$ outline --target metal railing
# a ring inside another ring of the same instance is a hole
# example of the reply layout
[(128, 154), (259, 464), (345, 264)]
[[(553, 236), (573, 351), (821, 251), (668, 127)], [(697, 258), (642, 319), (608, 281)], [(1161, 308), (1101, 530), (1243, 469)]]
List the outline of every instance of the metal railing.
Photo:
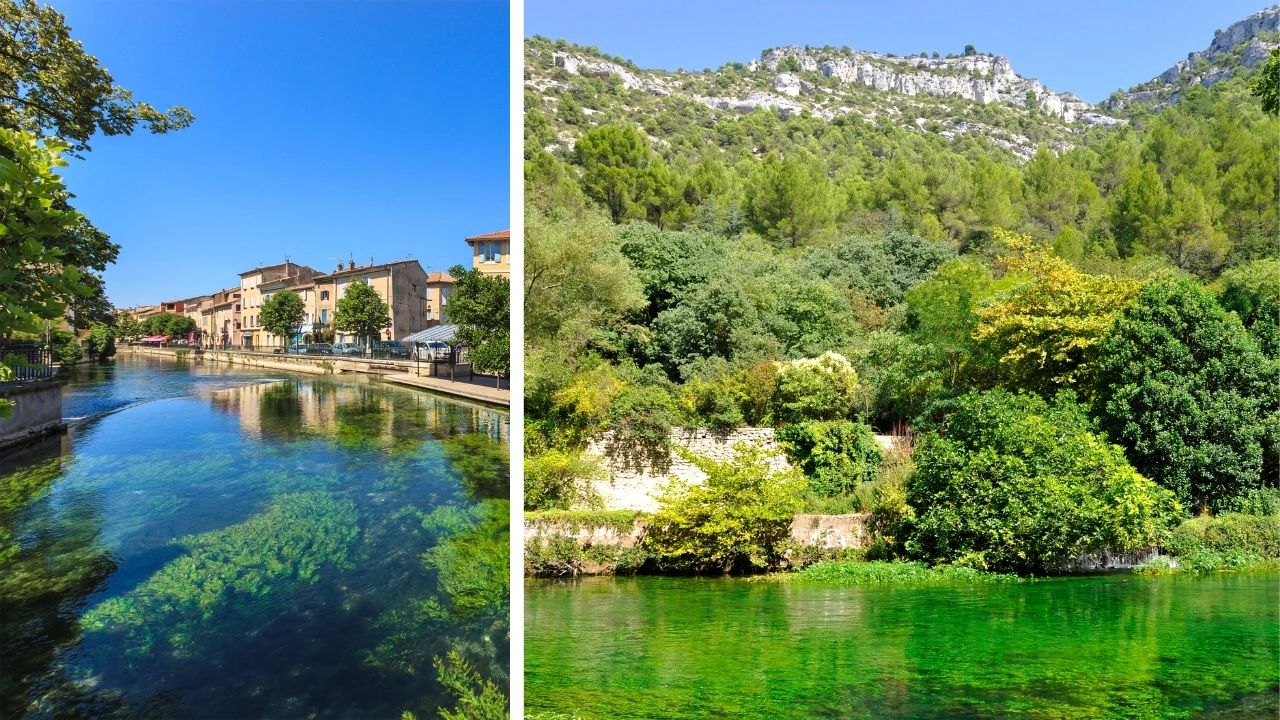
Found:
[(29, 343), (17, 344), (8, 344), (0, 343), (0, 361), (12, 369), (16, 380), (30, 380), (47, 378), (55, 376), (59, 370), (59, 365), (54, 362), (52, 350), (47, 347)]

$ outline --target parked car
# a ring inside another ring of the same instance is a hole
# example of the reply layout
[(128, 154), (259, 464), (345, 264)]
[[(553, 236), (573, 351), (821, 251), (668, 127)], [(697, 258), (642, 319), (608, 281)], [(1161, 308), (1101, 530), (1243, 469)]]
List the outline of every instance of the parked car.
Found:
[(333, 344), (332, 348), (335, 355), (350, 356), (360, 356), (364, 355), (364, 348), (356, 343), (345, 342), (341, 343)]
[(408, 359), (410, 356), (410, 349), (407, 344), (399, 341), (385, 341), (377, 344), (375, 355), (387, 358), (398, 359)]
[(307, 347), (306, 354), (319, 355), (334, 355), (334, 349), (332, 345), (328, 343), (313, 343)]
[(451, 353), (451, 348), (447, 343), (437, 340), (431, 340), (417, 343), (413, 351), (413, 358), (420, 361), (427, 362), (443, 362), (449, 360)]
[(285, 347), (273, 349), (273, 353), (280, 354), (307, 354), (309, 345), (304, 343), (296, 343)]

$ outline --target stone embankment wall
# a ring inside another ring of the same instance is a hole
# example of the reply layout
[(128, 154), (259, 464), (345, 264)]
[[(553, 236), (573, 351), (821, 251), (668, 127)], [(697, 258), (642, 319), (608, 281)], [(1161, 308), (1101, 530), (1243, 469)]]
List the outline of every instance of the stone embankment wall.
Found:
[[(566, 539), (576, 543), (582, 551), (583, 563), (571, 571), (576, 574), (612, 574), (615, 570), (615, 561), (620, 552), (635, 548), (641, 543), (646, 525), (645, 518), (639, 517), (630, 526), (592, 525), (549, 522), (525, 522), (523, 530), (526, 553), (555, 539)], [(868, 514), (821, 515), (801, 514), (794, 517), (791, 526), (791, 540), (803, 550), (833, 551), (861, 549), (870, 544), (870, 536), (867, 526)]]
[[(412, 369), (412, 364), (396, 363), (392, 361), (371, 361), (341, 358), (336, 356), (310, 356), (236, 351), (202, 350), (190, 349), (185, 356), (190, 359), (231, 363), (254, 367), (312, 374), (332, 374), (344, 372), (368, 372), (372, 369), (402, 368), (405, 373)], [(178, 356), (179, 349), (127, 346), (119, 348), (119, 352), (173, 358)]]
[(65, 426), (62, 420), (62, 385), (57, 379), (0, 383), (0, 398), (13, 401), (15, 405), (9, 418), (0, 418), (0, 449), (15, 446), (62, 430)]
[[(636, 469), (620, 459), (608, 457), (606, 440), (600, 439), (591, 443), (587, 450), (601, 457), (608, 476), (594, 483), (595, 490), (602, 496), (605, 510), (633, 509), (648, 512), (656, 511), (658, 505), (655, 498), (662, 486), (672, 478), (693, 484), (705, 483), (706, 475), (694, 464), (676, 455), (672, 455), (670, 467), (665, 469), (648, 466)], [(773, 428), (739, 428), (725, 435), (702, 429), (673, 429), (670, 436), (672, 445), (682, 447), (697, 455), (724, 462), (736, 456), (735, 445), (744, 443), (761, 448), (769, 454), (773, 471), (783, 471), (791, 467), (778, 445)], [(877, 440), (884, 449), (892, 448), (894, 440), (892, 436), (878, 435)]]

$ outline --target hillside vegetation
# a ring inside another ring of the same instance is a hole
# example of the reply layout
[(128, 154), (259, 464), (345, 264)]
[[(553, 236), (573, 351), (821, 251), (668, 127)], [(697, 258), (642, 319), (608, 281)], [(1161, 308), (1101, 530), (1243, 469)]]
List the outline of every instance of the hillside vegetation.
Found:
[[(767, 108), (721, 110), (693, 98), (720, 83), (751, 83), (752, 69), (734, 67), (655, 80), (625, 61), (538, 37), (529, 41), (526, 101), (526, 484), (542, 509), (592, 506), (591, 480), (603, 472), (584, 448), (592, 438), (607, 438), (610, 453), (628, 462), (662, 461), (671, 427), (776, 426), (788, 455), (809, 481), (778, 506), (871, 511), (883, 553), (1020, 571), (1053, 568), (1067, 556), (1104, 546), (1133, 549), (1161, 543), (1185, 515), (1232, 509), (1280, 476), (1280, 396), (1277, 175), (1280, 164), (1280, 119), (1263, 109), (1256, 67), (1207, 87), (1189, 87), (1167, 108), (1130, 107), (1128, 123), (1090, 126), (1027, 107), (857, 88), (875, 98), (869, 109), (829, 116)], [(868, 428), (916, 437), (914, 454), (868, 460)], [(987, 126), (1035, 140), (1028, 158), (1001, 144), (999, 133), (949, 131), (959, 119), (979, 116)], [(556, 52), (595, 57), (627, 72), (568, 72), (552, 59)], [(924, 123), (900, 121), (928, 110)]]

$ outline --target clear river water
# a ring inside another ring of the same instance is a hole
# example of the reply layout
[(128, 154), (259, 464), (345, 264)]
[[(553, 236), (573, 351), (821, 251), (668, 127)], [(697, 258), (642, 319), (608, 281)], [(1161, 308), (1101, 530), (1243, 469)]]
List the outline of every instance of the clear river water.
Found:
[(508, 674), (508, 415), (370, 381), (298, 376), (239, 367), (135, 357), (77, 370), (64, 389), (64, 416), (73, 421), (66, 435), (0, 458), (0, 718), (397, 718), (407, 710), (429, 719), (456, 700), (438, 681), (434, 661), (453, 652), (505, 688)]
[(596, 577), (572, 581), (526, 580), (525, 707), (534, 717), (625, 718), (1046, 718), (1277, 718), (1280, 705), (1280, 575), (1267, 573), (1157, 578), (1129, 575), (1058, 578), (1028, 583), (943, 587), (829, 587), (796, 580)]

